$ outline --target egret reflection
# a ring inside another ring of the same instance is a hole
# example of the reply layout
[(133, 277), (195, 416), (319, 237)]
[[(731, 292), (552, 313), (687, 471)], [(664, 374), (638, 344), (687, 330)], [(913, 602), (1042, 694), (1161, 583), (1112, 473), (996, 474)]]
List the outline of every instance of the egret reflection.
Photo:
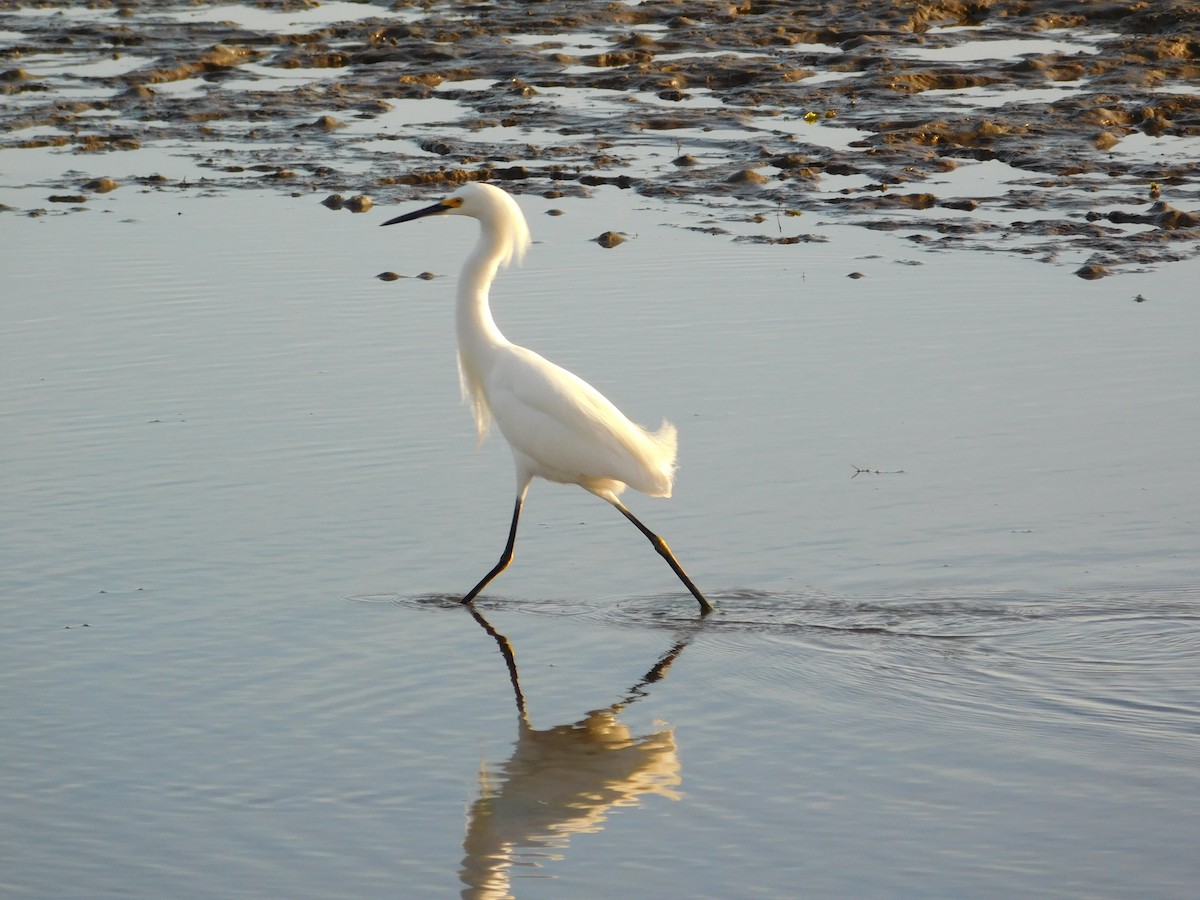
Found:
[(518, 736), (511, 757), (502, 765), (481, 768), (479, 794), (469, 811), (460, 878), (466, 886), (461, 895), (468, 900), (500, 900), (512, 897), (510, 879), (512, 867), (539, 867), (543, 861), (561, 858), (572, 834), (600, 831), (610, 809), (638, 804), (642, 795), (655, 794), (677, 800), (681, 775), (673, 729), (665, 729), (637, 737), (617, 717), (625, 707), (646, 695), (646, 688), (661, 679), (690, 640), (690, 636), (677, 642), (621, 699), (607, 707), (591, 711), (577, 722), (536, 730), (530, 722), (511, 644), (476, 609), (470, 609), (471, 615), (495, 639), (508, 667), (518, 711)]

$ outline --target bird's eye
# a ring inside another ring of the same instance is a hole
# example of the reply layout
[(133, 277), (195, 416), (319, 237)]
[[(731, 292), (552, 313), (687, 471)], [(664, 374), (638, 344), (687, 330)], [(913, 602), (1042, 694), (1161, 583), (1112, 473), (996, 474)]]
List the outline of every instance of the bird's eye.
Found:
[(462, 206), (463, 202), (462, 198), (456, 197), (450, 197), (441, 201), (442, 205), (449, 208), (458, 208)]

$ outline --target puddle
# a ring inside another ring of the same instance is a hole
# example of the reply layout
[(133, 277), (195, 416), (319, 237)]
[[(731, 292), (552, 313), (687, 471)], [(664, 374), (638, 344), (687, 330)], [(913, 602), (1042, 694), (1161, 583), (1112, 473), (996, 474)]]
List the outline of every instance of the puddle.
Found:
[(1079, 93), (1086, 83), (1080, 81), (1061, 83), (1049, 88), (1033, 88), (1029, 89), (1013, 88), (1003, 85), (994, 85), (943, 90), (935, 89), (925, 92), (928, 98), (943, 98), (948, 101), (947, 107), (983, 109), (993, 109), (1012, 104), (1044, 104), (1056, 102)]
[(969, 41), (946, 47), (903, 47), (898, 52), (903, 56), (927, 61), (958, 62), (980, 62), (1015, 59), (1028, 56), (1041, 56), (1053, 54), (1100, 53), (1100, 49), (1090, 44), (1082, 44), (1065, 41), (1034, 39), (1024, 39), (994, 40), (983, 39)]
[(294, 4), (294, 8), (282, 10), (259, 8), (238, 4), (219, 4), (206, 9), (189, 8), (181, 4), (155, 4), (161, 8), (167, 7), (162, 14), (177, 23), (230, 23), (244, 29), (268, 32), (282, 35), (301, 34), (313, 28), (346, 22), (353, 22), (384, 15), (391, 21), (411, 21), (421, 18), (420, 10), (384, 9), (369, 3), (339, 2), (334, 1), (309, 4)]

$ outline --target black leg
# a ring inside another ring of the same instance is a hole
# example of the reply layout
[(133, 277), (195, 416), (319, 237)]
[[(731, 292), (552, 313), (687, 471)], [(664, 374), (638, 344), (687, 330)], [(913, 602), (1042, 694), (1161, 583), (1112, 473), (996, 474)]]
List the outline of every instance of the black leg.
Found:
[(461, 603), (470, 604), (478, 594), (497, 576), (506, 569), (513, 559), (516, 534), (524, 497), (523, 491), (517, 498), (515, 503), (511, 526), (506, 546), (500, 560), (484, 578), (462, 598)]
[(700, 605), (702, 615), (707, 615), (713, 611), (713, 607), (691, 580), (676, 559), (665, 541), (659, 536), (651, 531), (639, 520), (618, 500), (614, 498), (609, 501), (649, 539), (654, 548), (667, 562), (675, 573), (698, 601)]

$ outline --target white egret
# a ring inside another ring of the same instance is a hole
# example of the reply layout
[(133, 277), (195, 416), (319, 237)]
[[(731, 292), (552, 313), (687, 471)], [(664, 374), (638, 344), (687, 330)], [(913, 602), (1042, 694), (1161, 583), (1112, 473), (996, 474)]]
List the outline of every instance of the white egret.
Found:
[(441, 214), (473, 217), (480, 222), (480, 239), (464, 265), (458, 287), (456, 317), (459, 374), (464, 397), (470, 403), (481, 441), (495, 420), (511, 448), (516, 465), (517, 493), (507, 544), (497, 564), (461, 600), (468, 604), (511, 563), (520, 513), (532, 479), (537, 476), (553, 482), (578, 485), (610, 503), (642, 532), (700, 604), (702, 614), (709, 614), (713, 607), (684, 571), (663, 539), (646, 527), (618, 498), (627, 486), (652, 496), (671, 496), (677, 454), (676, 428), (665, 420), (657, 432), (649, 432), (632, 422), (596, 389), (572, 373), (507, 340), (495, 324), (489, 308), (489, 288), (499, 268), (522, 258), (531, 241), (528, 225), (514, 198), (492, 185), (471, 182), (435, 204), (384, 222), (384, 226)]

